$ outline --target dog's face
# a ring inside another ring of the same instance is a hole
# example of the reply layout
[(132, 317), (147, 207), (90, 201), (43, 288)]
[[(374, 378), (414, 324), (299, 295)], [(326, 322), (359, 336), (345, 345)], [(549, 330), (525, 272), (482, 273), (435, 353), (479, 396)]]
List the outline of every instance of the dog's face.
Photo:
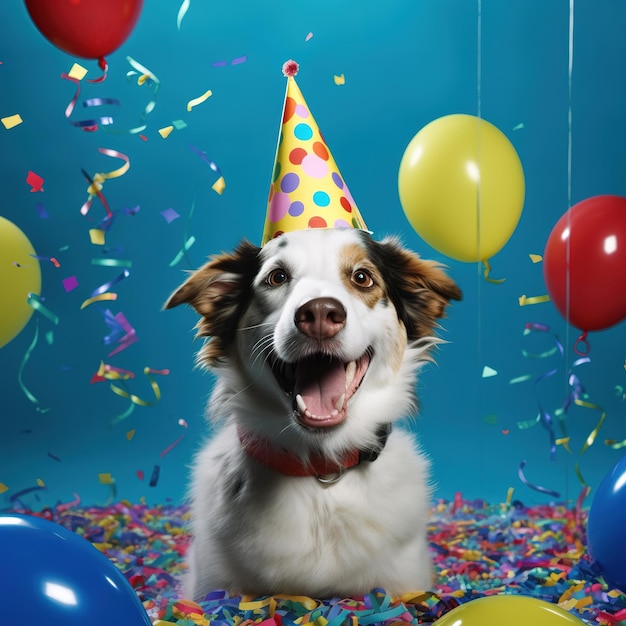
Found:
[(234, 253), (217, 256), (190, 277), (169, 299), (166, 308), (188, 302), (201, 316), (198, 335), (211, 338), (199, 352), (199, 361), (210, 367), (216, 366), (230, 382), (230, 392), (220, 392), (225, 402), (253, 429), (266, 436), (288, 438), (295, 433), (298, 441), (313, 439), (319, 447), (319, 434), (330, 435), (339, 447), (346, 443), (348, 429), (352, 438), (367, 446), (377, 425), (400, 418), (412, 405), (415, 369), (435, 341), (433, 332), (450, 299), (461, 299), (461, 291), (436, 262), (422, 260), (391, 239), (376, 243), (367, 233), (352, 229), (311, 229), (281, 235), (260, 249), (244, 242)]

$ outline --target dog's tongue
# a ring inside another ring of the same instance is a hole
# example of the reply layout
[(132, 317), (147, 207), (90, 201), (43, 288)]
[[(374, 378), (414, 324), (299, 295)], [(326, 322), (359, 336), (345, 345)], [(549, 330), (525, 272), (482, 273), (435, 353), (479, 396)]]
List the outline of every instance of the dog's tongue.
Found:
[(321, 417), (330, 415), (335, 409), (335, 405), (340, 397), (346, 390), (346, 375), (344, 362), (327, 356), (320, 355), (303, 360), (297, 365), (294, 392), (300, 394), (311, 414)]

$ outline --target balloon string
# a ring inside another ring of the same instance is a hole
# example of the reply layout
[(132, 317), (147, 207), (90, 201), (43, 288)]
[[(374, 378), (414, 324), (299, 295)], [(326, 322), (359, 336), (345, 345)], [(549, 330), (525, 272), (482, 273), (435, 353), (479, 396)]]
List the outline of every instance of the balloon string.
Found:
[(18, 382), (23, 392), (30, 402), (31, 401), (35, 406), (37, 411), (41, 413), (45, 413), (49, 411), (49, 408), (42, 408), (39, 400), (32, 394), (23, 381), (23, 374), (25, 367), (37, 345), (39, 336), (39, 321), (37, 318), (35, 328), (35, 333), (32, 341), (21, 361), (18, 372)]

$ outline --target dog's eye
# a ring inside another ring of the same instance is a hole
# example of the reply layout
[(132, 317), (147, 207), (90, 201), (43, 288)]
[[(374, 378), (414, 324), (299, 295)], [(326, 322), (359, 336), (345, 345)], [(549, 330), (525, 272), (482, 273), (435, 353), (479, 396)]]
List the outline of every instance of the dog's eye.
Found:
[(368, 288), (374, 286), (374, 282), (370, 273), (363, 269), (357, 269), (352, 273), (351, 280), (354, 284), (360, 287), (364, 288)]
[(279, 268), (271, 271), (266, 280), (267, 284), (273, 287), (281, 286), (288, 281), (288, 276), (284, 269)]

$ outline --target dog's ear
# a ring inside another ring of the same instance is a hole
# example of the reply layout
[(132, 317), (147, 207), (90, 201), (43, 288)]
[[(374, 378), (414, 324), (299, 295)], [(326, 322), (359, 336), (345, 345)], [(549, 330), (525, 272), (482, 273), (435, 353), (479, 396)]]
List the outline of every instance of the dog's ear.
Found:
[(224, 253), (213, 257), (202, 267), (193, 273), (166, 301), (164, 308), (169, 309), (184, 303), (192, 306), (202, 318), (197, 325), (197, 336), (212, 337), (201, 351), (200, 358), (206, 365), (214, 365), (224, 357), (226, 349), (233, 339), (239, 318), (249, 301), (254, 277), (258, 270), (259, 263), (258, 256), (261, 249), (244, 240), (233, 253)]
[(453, 300), (462, 300), (461, 288), (444, 272), (444, 266), (437, 262), (423, 259), (416, 254), (404, 248), (394, 238), (388, 238), (377, 244), (389, 295), (397, 309), (398, 313), (406, 328), (409, 341), (413, 341), (421, 337), (432, 335), (438, 319), (444, 316), (447, 305)]

